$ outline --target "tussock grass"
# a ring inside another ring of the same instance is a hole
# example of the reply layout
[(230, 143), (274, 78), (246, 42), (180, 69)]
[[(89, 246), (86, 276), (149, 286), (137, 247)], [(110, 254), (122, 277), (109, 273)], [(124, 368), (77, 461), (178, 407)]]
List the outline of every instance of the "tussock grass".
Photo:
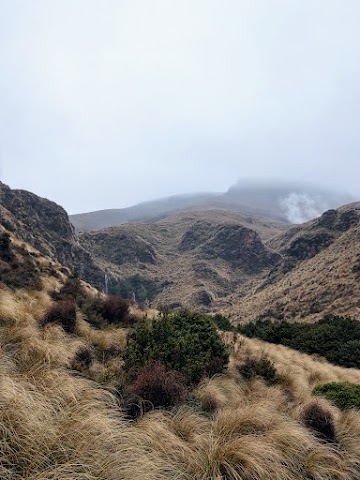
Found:
[[(191, 394), (188, 403), (172, 410), (153, 410), (135, 422), (125, 421), (121, 408), (121, 401), (111, 393), (111, 388), (122, 375), (122, 356), (126, 341), (126, 330), (113, 327), (95, 331), (78, 312), (75, 332), (71, 335), (55, 324), (40, 327), (40, 321), (53, 303), (45, 293), (3, 291), (0, 296), (0, 478), (7, 480), (32, 480), (211, 480), (357, 480), (360, 476), (360, 413), (354, 410), (342, 412), (326, 400), (312, 396), (311, 391), (317, 384), (333, 381), (360, 383), (360, 370), (341, 368), (284, 347), (230, 334), (225, 338), (231, 348), (232, 354), (227, 373), (204, 380)], [(239, 375), (237, 367), (248, 356), (259, 358), (265, 356), (272, 361), (281, 378), (280, 384), (269, 386), (259, 378), (247, 380)], [(334, 441), (324, 441), (304, 420), (313, 404), (329, 414), (334, 423), (336, 437)], [(96, 359), (88, 370), (73, 372), (73, 357), (80, 349), (90, 349)]]

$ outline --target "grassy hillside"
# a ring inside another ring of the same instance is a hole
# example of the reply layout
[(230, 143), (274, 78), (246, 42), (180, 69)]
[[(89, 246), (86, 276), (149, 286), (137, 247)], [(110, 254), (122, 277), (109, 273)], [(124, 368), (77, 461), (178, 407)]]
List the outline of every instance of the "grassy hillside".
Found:
[[(122, 359), (126, 348), (127, 328), (111, 325), (100, 330), (91, 327), (83, 313), (77, 312), (76, 328), (73, 333), (66, 333), (58, 323), (47, 323), (44, 328), (42, 320), (54, 302), (45, 291), (9, 291), (4, 289), (0, 291), (1, 388), (0, 393), (1, 458), (0, 477), (6, 479), (133, 479), (158, 480), (257, 479), (264, 480), (283, 479), (352, 480), (357, 478), (360, 465), (360, 413), (354, 410), (340, 411), (325, 399), (312, 396), (312, 389), (317, 385), (333, 381), (360, 383), (360, 370), (340, 368), (286, 348), (248, 339), (230, 332), (221, 334), (231, 353), (229, 366), (223, 374), (204, 379), (190, 390), (180, 405), (172, 408), (151, 410), (134, 421), (126, 416), (124, 399), (115, 387), (124, 375)], [(249, 378), (242, 373), (250, 358), (256, 362), (265, 356), (272, 362), (278, 374), (276, 383), (267, 382), (266, 375)], [(96, 355), (92, 362), (79, 365), (79, 351), (96, 350)], [(327, 428), (320, 426), (325, 418)]]
[(225, 311), (237, 322), (242, 323), (262, 318), (295, 321), (314, 321), (327, 315), (348, 316), (360, 319), (360, 307), (359, 303), (360, 291), (359, 275), (360, 243), (360, 203), (354, 203), (336, 210), (331, 210), (315, 220), (293, 228), (269, 241), (269, 245), (282, 255), (283, 261), (261, 282), (251, 291), (244, 295), (241, 288), (232, 294), (230, 300), (233, 305)]
[[(224, 210), (205, 210), (178, 214), (152, 224), (135, 224), (119, 226), (80, 235), (81, 245), (92, 253), (93, 258), (101, 264), (102, 268), (112, 272), (122, 279), (118, 284), (110, 282), (110, 287), (115, 291), (125, 292), (127, 284), (132, 284), (136, 275), (139, 288), (134, 288), (133, 292), (138, 300), (141, 289), (141, 279), (145, 288), (148, 281), (152, 282), (154, 294), (147, 297), (156, 305), (163, 305), (191, 307), (208, 310), (214, 307), (214, 303), (224, 301), (237, 285), (246, 283), (252, 277), (258, 279), (277, 263), (279, 256), (262, 244), (285, 229), (284, 225)], [(131, 289), (129, 295), (130, 299), (132, 295)]]

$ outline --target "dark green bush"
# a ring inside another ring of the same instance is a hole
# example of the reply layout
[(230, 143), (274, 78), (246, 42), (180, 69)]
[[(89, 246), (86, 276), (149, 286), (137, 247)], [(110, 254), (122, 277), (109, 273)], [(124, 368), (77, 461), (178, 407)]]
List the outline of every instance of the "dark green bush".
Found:
[(360, 409), (360, 385), (347, 382), (333, 382), (325, 384), (319, 385), (313, 389), (313, 395), (324, 396), (329, 400), (335, 403), (336, 406), (342, 410), (345, 410), (351, 408), (355, 408)]
[(161, 286), (153, 280), (143, 277), (138, 274), (131, 276), (126, 278), (120, 282), (113, 285), (110, 285), (109, 289), (110, 293), (121, 297), (127, 299), (132, 300), (134, 295), (137, 303), (144, 303), (147, 299), (150, 303), (154, 298), (161, 290)]
[(250, 323), (244, 326), (239, 326), (238, 329), (241, 333), (250, 337), (255, 337), (273, 343), (282, 344), (309, 354), (318, 354), (323, 356), (329, 361), (342, 366), (360, 368), (360, 321), (348, 318), (334, 317), (332, 318), (325, 318), (313, 324), (281, 322), (273, 322), (269, 320), (258, 320), (254, 323)]
[(217, 314), (212, 317), (212, 318), (217, 328), (223, 331), (232, 331), (234, 328), (231, 324), (228, 318), (220, 314)]
[(141, 367), (150, 359), (159, 360), (165, 364), (168, 369), (175, 370), (181, 373), (186, 377), (188, 384), (197, 384), (204, 375), (211, 375), (222, 372), (228, 361), (228, 354), (225, 346), (220, 339), (212, 322), (209, 317), (185, 311), (170, 315), (166, 314), (153, 321), (145, 319), (138, 323), (133, 333), (129, 337), (125, 357), (125, 368), (130, 376), (136, 374)]
[(256, 378), (262, 378), (270, 385), (278, 383), (280, 381), (280, 377), (274, 365), (268, 358), (264, 356), (259, 359), (257, 359), (249, 356), (245, 358), (243, 363), (237, 366), (237, 369), (241, 376), (247, 380), (250, 380)]

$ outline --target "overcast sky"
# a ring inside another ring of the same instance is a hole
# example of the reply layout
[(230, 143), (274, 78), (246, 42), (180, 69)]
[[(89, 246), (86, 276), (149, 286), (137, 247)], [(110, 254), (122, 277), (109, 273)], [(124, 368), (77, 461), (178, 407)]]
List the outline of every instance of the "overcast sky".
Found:
[(323, 185), (335, 186), (360, 196), (360, 0), (0, 0), (0, 179), (14, 188), (24, 188), (60, 203), (71, 213), (124, 206), (171, 194), (199, 191), (224, 191), (240, 177), (270, 177), (311, 180)]

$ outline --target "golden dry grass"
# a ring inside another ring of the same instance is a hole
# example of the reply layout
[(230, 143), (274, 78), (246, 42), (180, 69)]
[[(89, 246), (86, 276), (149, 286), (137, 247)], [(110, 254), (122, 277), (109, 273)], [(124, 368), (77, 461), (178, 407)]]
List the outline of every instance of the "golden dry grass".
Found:
[[(202, 381), (187, 404), (173, 411), (152, 411), (135, 423), (124, 420), (117, 400), (105, 386), (113, 385), (112, 381), (101, 376), (110, 365), (97, 359), (95, 371), (88, 373), (88, 378), (71, 370), (73, 356), (78, 349), (96, 345), (101, 352), (115, 344), (125, 349), (126, 331), (119, 329), (93, 330), (79, 314), (76, 335), (68, 335), (57, 325), (39, 328), (39, 321), (52, 303), (45, 293), (0, 291), (0, 479), (13, 480), (23, 479), (32, 480), (109, 480), (275, 480), (358, 480), (360, 470), (360, 416), (358, 411), (341, 412), (322, 398), (314, 400), (332, 412), (336, 428), (336, 442), (330, 443), (316, 437), (302, 422), (303, 411), (312, 401), (311, 388), (322, 381), (347, 380), (360, 383), (360, 370), (340, 368), (283, 347), (241, 337), (224, 336), (233, 351), (227, 374)], [(258, 357), (265, 354), (272, 360), (283, 378), (283, 383), (270, 387), (260, 380), (244, 381), (239, 375), (235, 366), (247, 355)], [(113, 373), (116, 379), (121, 375), (121, 360)]]

